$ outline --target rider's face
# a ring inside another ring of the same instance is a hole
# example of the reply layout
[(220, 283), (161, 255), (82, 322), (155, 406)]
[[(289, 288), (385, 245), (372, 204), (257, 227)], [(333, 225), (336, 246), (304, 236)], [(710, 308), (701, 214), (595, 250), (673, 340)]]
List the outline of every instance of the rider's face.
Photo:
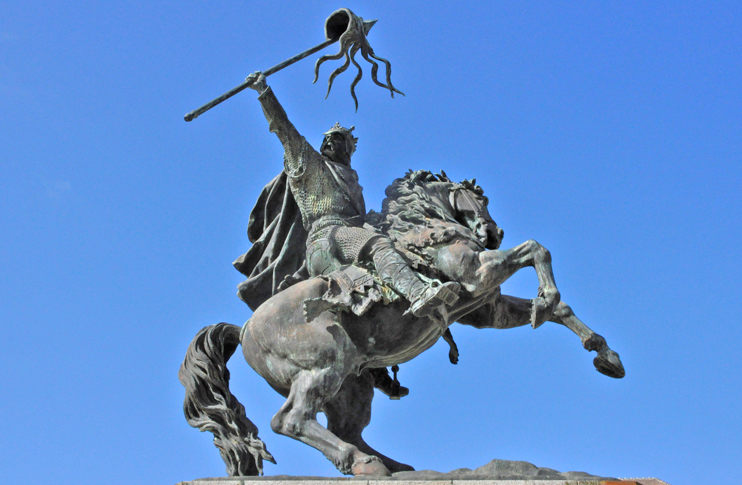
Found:
[(338, 133), (331, 133), (326, 135), (321, 147), (321, 153), (336, 163), (341, 163), (346, 165), (350, 165), (350, 157), (347, 151), (345, 140), (343, 136)]

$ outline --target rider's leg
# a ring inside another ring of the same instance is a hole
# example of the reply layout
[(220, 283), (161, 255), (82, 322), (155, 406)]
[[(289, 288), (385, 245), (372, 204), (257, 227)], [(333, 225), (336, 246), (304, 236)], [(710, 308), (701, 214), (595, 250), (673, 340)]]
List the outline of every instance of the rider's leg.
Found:
[(371, 415), (371, 405), (374, 394), (374, 380), (367, 369), (359, 376), (351, 375), (346, 378), (341, 388), (335, 396), (325, 404), (324, 409), (328, 424), (328, 430), (343, 440), (355, 446), (364, 453), (378, 457), (391, 472), (406, 471), (414, 470), (411, 466), (400, 463), (383, 455), (369, 446), (362, 437), (362, 431), (370, 423)]
[(458, 300), (459, 285), (453, 281), (434, 286), (422, 281), (402, 256), (393, 246), (391, 240), (385, 237), (378, 237), (371, 241), (367, 250), (382, 281), (406, 297), (411, 304), (410, 311), (417, 316), (422, 316), (428, 314), (441, 304), (452, 305)]

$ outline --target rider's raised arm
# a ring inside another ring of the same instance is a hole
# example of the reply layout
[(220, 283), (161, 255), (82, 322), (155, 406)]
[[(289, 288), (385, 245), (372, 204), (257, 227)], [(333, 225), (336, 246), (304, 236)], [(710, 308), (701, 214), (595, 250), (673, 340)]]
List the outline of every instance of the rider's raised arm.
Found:
[(315, 157), (307, 156), (307, 151), (315, 151), (289, 120), (285, 111), (277, 99), (271, 88), (265, 83), (265, 76), (260, 73), (251, 74), (256, 80), (251, 87), (260, 93), (258, 97), (271, 132), (276, 134), (283, 145), (285, 153), (285, 167), (288, 174), (294, 176), (301, 175), (305, 170), (304, 164)]

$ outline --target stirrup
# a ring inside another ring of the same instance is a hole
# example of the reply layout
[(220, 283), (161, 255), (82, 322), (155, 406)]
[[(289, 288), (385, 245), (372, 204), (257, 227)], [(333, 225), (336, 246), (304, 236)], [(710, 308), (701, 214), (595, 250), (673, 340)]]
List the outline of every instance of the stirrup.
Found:
[(391, 378), (387, 369), (385, 368), (371, 369), (370, 372), (374, 379), (374, 387), (386, 395), (392, 400), (397, 400), (409, 394), (409, 389), (403, 386), (401, 386), (397, 378), (397, 373), (400, 368), (396, 365), (392, 367), (394, 374), (394, 379)]

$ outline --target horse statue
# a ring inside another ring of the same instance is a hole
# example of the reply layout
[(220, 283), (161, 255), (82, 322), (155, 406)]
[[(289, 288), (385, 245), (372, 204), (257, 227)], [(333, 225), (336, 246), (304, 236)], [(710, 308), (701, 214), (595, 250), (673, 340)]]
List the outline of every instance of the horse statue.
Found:
[[(480, 328), (508, 329), (530, 324), (535, 328), (549, 320), (573, 330), (586, 350), (598, 352), (593, 362), (598, 371), (615, 379), (626, 375), (618, 354), (611, 350), (604, 339), (579, 320), (568, 305), (562, 302), (553, 277), (550, 252), (532, 239), (506, 251), (498, 249), (504, 234), (487, 211), (488, 200), (474, 180), (454, 183), (442, 172), (414, 171), (388, 186), (381, 213), (370, 212), (367, 221), (390, 239), (421, 276), (436, 281), (459, 283), (461, 289), (458, 300), (430, 315), (419, 317), (407, 311), (409, 303), (384, 286), (370, 268), (348, 265), (328, 275), (305, 279), (284, 287), (258, 307), (242, 328), (224, 322), (203, 328), (192, 341), (178, 375), (186, 390), (184, 409), (189, 425), (214, 433), (214, 444), (219, 448), (230, 476), (261, 475), (263, 459), (276, 463), (259, 437), (257, 427), (246, 417), (244, 408), (229, 391), (226, 363), (240, 343), (247, 363), (287, 400), (269, 423), (274, 432), (297, 439), (321, 451), (344, 475), (389, 475), (393, 472), (414, 470), (411, 466), (397, 462), (368, 446), (361, 434), (370, 421), (375, 382), (374, 371), (407, 362), (434, 345), (441, 336), (453, 344), (447, 327), (455, 322)], [(538, 296), (529, 300), (501, 294), (499, 285), (527, 265), (535, 269), (539, 283)], [(315, 417), (321, 411), (327, 416), (326, 428)], [(449, 357), (456, 358), (454, 346)]]

